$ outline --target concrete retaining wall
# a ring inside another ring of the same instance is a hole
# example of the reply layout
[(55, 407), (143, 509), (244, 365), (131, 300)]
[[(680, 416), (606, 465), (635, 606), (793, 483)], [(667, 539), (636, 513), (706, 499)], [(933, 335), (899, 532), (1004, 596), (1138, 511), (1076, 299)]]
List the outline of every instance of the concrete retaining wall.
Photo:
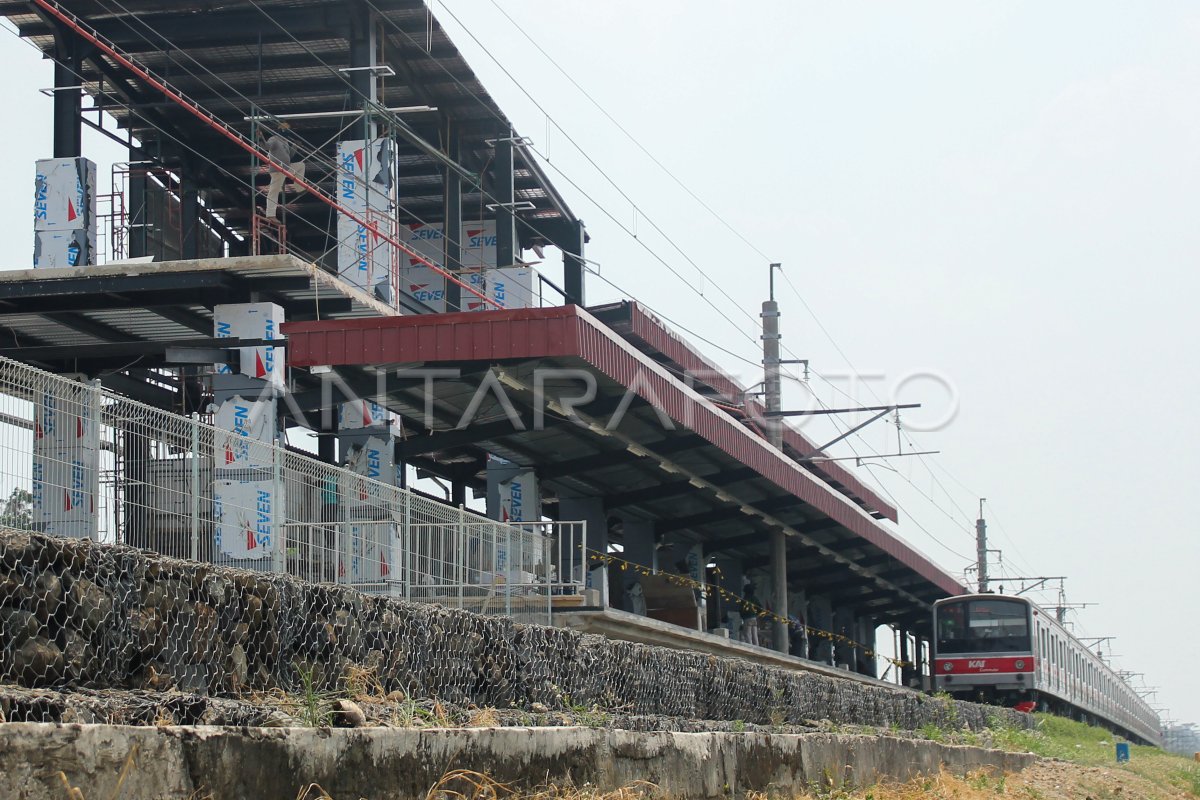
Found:
[(135, 764), (119, 795), (147, 800), (205, 797), (201, 789), (218, 799), (295, 800), (302, 788), (316, 782), (336, 799), (397, 800), (426, 797), (428, 790), (450, 770), (473, 769), (516, 787), (590, 783), (608, 791), (643, 780), (656, 785), (663, 793), (691, 798), (730, 798), (752, 790), (792, 790), (834, 782), (867, 785), (882, 777), (901, 779), (937, 772), (942, 766), (960, 775), (983, 767), (1014, 772), (1027, 766), (1034, 756), (886, 737), (728, 733), (639, 733), (581, 728), (519, 728), (463, 730), (152, 728), (11, 723), (0, 725), (0, 780), (4, 796), (35, 800), (62, 800), (61, 771), (89, 797), (111, 797), (128, 754), (136, 747)]

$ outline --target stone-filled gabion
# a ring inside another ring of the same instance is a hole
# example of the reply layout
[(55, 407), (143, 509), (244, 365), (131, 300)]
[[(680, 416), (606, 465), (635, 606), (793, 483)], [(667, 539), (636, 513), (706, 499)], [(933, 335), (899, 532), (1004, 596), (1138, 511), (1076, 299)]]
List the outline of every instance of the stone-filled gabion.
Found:
[(462, 707), (563, 711), (587, 709), (614, 715), (790, 725), (825, 719), (847, 724), (916, 729), (926, 724), (980, 729), (996, 718), (1023, 727), (1029, 717), (1004, 710), (809, 673), (760, 666), (741, 660), (605, 639), (563, 629), (514, 624), (512, 620), (360, 593), (346, 587), (308, 584), (287, 576), (261, 574), (172, 559), (132, 548), (0, 530), (0, 682), (30, 689), (166, 691), (233, 699), (264, 692), (340, 691), (352, 675), (367, 675), (380, 693)]

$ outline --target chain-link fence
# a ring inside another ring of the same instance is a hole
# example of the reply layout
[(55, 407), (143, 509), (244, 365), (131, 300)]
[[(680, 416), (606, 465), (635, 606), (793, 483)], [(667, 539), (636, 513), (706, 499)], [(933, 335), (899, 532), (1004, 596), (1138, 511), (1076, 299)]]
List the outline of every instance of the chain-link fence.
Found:
[(391, 463), (371, 440), (353, 450), (347, 467), (334, 466), (272, 443), (270, 402), (227, 402), (218, 407), (212, 424), (136, 402), (89, 383), (47, 373), (5, 358), (0, 363), (0, 525), (16, 529), (130, 545), (174, 557), (269, 573), (287, 573), (311, 582), (344, 584), (370, 594), (385, 594), (548, 624), (553, 596), (581, 594), (586, 579), (579, 565), (587, 535), (583, 523), (503, 524), (385, 482), (377, 465)]
[(926, 725), (979, 730), (995, 719), (1017, 726), (1033, 718), (1012, 711), (935, 698), (895, 687), (761, 665), (747, 660), (607, 639), (566, 629), (515, 623), (513, 619), (359, 591), (344, 585), (306, 582), (285, 574), (257, 573), (78, 539), (0, 529), (0, 713), (6, 720), (210, 724), (326, 725), (337, 698), (353, 698), (378, 725), (450, 724), (442, 709), (506, 711), (505, 724), (612, 724), (637, 730), (704, 729), (697, 721), (736, 721), (779, 728), (813, 720), (912, 729)]

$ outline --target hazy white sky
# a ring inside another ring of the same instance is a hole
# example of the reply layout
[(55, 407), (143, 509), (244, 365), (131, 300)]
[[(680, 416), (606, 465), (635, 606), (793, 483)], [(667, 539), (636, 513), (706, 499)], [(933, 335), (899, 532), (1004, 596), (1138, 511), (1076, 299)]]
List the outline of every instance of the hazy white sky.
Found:
[[(1176, 719), (1200, 721), (1200, 693), (1191, 682), (1200, 656), (1193, 620), (1199, 546), (1187, 510), (1200, 469), (1198, 426), (1189, 401), (1200, 392), (1195, 362), (1200, 146), (1200, 7), (1184, 2), (840, 3), (778, 2), (501, 0), (503, 8), (652, 153), (768, 258), (755, 252), (686, 195), (571, 86), (487, 0), (432, 0), (436, 11), (501, 107), (550, 159), (550, 174), (590, 229), (601, 274), (677, 322), (744, 358), (757, 362), (756, 313), (766, 291), (766, 261), (780, 261), (820, 324), (785, 284), (780, 291), (786, 346), (837, 387), (814, 377), (810, 388), (829, 405), (888, 400), (909, 374), (943, 375), (957, 397), (958, 415), (939, 430), (912, 435), (903, 446), (943, 451), (927, 461), (909, 457), (858, 472), (895, 496), (902, 510), (898, 534), (958, 576), (973, 559), (977, 497), (988, 497), (993, 546), (1003, 549), (1007, 575), (1068, 575), (1068, 600), (1099, 604), (1072, 614), (1079, 635), (1115, 635), (1116, 666), (1141, 672)], [(0, 36), (1, 95), (11, 122), (0, 130), (5, 158), (0, 206), (3, 264), (21, 268), (32, 257), (27, 205), (35, 158), (49, 154), (50, 102), (35, 90), (52, 82), (50, 66), (12, 36)], [(944, 415), (950, 397), (934, 380), (910, 380), (897, 399), (928, 405), (905, 419), (921, 425)], [(879, 423), (851, 443), (859, 453), (896, 451), (896, 428)], [(552, 124), (446, 12), (451, 10), (553, 117)], [(702, 347), (750, 384), (759, 379), (750, 364), (706, 345)], [(566, 131), (634, 201), (639, 212), (566, 140)], [(91, 136), (87, 153), (101, 164), (122, 155)], [(618, 293), (592, 278), (589, 301), (616, 299)], [(846, 378), (852, 367), (877, 378), (857, 387)], [(808, 403), (803, 387), (792, 384), (786, 403)], [(683, 254), (656, 233), (648, 219), (664, 229)], [(814, 423), (813, 438), (834, 434)], [(687, 279), (674, 277), (653, 252)]]
[[(1143, 672), (1176, 717), (1200, 721), (1200, 694), (1191, 683), (1200, 654), (1191, 631), (1199, 548), (1187, 510), (1200, 469), (1191, 399), (1200, 389), (1193, 358), (1200, 176), (1200, 8), (1188, 3), (979, 3), (635, 2), (573, 3), (503, 2), (510, 15), (649, 150), (771, 260), (778, 260), (836, 342), (836, 348), (789, 288), (781, 291), (786, 345), (823, 375), (847, 375), (849, 367), (885, 377), (869, 384), (885, 400), (909, 373), (940, 373), (955, 387), (961, 411), (947, 428), (912, 436), (921, 448), (943, 451), (926, 465), (911, 457), (865, 471), (901, 503), (901, 535), (957, 575), (973, 558), (973, 524), (979, 495), (989, 498), (993, 546), (1002, 547), (1008, 575), (1068, 575), (1068, 600), (1100, 604), (1072, 614), (1080, 635), (1114, 635), (1118, 666)], [(693, 330), (751, 360), (757, 359), (752, 322), (717, 291), (720, 286), (753, 318), (766, 290), (766, 261), (692, 201), (629, 143), (500, 15), (490, 0), (459, 0), (445, 4), (710, 278), (707, 282), (641, 218), (637, 235), (740, 325), (731, 325), (578, 193), (563, 187), (595, 237), (591, 252), (606, 276)], [(450, 19), (447, 23), (457, 43), (522, 132), (625, 226), (634, 227), (635, 212)], [(946, 395), (933, 383), (916, 381), (898, 399), (928, 403), (911, 421), (933, 421), (945, 411)], [(895, 429), (879, 423), (854, 444), (857, 451), (895, 452)], [(814, 378), (812, 388), (831, 406), (847, 400)], [(713, 353), (753, 383), (750, 365)], [(593, 278), (591, 300), (615, 295)], [(795, 387), (789, 405), (807, 401)]]

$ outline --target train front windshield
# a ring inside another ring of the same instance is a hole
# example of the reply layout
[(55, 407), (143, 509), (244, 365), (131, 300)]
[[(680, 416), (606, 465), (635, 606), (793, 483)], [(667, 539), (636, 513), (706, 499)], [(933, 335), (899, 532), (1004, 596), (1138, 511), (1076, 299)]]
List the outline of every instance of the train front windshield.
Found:
[(1031, 644), (1029, 614), (1029, 606), (1023, 602), (1001, 599), (987, 599), (955, 602), (939, 605), (937, 611), (937, 649), (939, 654), (966, 654), (989, 653), (1030, 652)]

